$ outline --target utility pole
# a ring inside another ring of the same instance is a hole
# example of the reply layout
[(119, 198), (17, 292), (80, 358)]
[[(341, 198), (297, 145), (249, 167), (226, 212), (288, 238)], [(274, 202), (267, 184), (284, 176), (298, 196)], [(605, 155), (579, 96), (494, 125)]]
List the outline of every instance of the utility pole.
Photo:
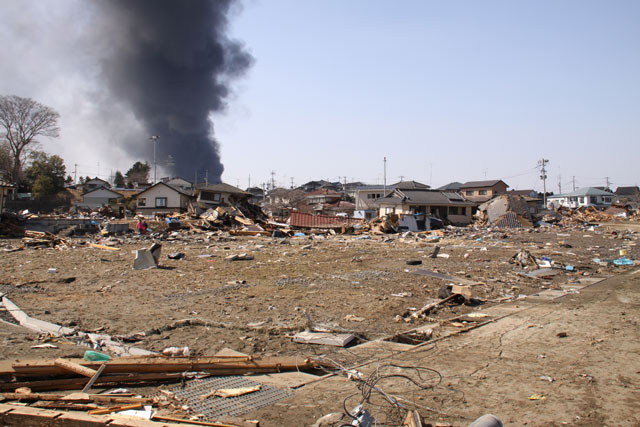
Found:
[(275, 171), (271, 171), (271, 188), (272, 190), (275, 189), (275, 178), (274, 180), (275, 175)]
[(153, 184), (156, 184), (157, 175), (157, 171), (156, 152), (156, 143), (160, 136), (154, 135), (149, 138), (149, 139), (153, 141), (154, 149), (154, 179)]
[(79, 165), (75, 164), (74, 165), (74, 184), (77, 184), (77, 166)]
[(562, 188), (561, 179), (562, 181), (561, 175), (558, 175), (558, 184), (559, 194), (562, 194)]
[(610, 183), (609, 177), (604, 178), (606, 179), (606, 185), (605, 189), (608, 190), (610, 187), (611, 181)]
[(206, 169), (205, 172), (205, 185), (208, 186), (208, 169)]
[(291, 189), (295, 188), (294, 187), (294, 179), (292, 176), (290, 180), (291, 182)]
[(194, 189), (197, 185), (197, 171), (195, 171), (194, 174)]
[(386, 196), (386, 190), (387, 192), (386, 183), (386, 164), (387, 162), (386, 155), (383, 160), (384, 164), (384, 176), (383, 180), (384, 190), (384, 196)]
[(546, 183), (547, 176), (546, 173), (546, 165), (550, 161), (544, 158), (539, 161), (538, 162), (538, 166), (541, 168), (541, 172), (540, 179), (543, 180), (543, 201), (544, 207), (546, 210), (547, 206)]
[(251, 188), (251, 178), (249, 173), (248, 180), (248, 187), (247, 187), (248, 189)]
[(575, 176), (572, 176), (572, 184), (573, 184), (572, 186), (573, 190), (571, 191), (575, 192), (576, 189), (575, 184)]

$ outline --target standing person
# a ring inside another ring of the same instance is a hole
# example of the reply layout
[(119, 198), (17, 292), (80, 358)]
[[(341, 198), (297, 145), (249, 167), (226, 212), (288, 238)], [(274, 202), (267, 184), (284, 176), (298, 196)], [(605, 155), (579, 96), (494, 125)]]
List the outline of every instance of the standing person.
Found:
[(137, 223), (136, 228), (138, 231), (140, 235), (144, 235), (146, 232), (146, 225), (143, 221), (142, 218), (139, 218)]

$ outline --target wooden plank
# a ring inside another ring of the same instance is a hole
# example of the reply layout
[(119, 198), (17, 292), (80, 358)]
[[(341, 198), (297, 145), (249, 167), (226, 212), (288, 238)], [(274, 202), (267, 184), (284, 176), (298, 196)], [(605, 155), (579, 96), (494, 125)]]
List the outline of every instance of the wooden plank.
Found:
[[(243, 371), (247, 373), (272, 369), (285, 370), (296, 370), (311, 369), (316, 366), (316, 362), (308, 358), (290, 357), (250, 357), (249, 358), (221, 357), (131, 357), (113, 358), (106, 363), (104, 374), (141, 373), (203, 372), (215, 373), (232, 370), (239, 372)], [(48, 359), (43, 360), (17, 360), (11, 364), (11, 373), (16, 376), (33, 375), (62, 375), (68, 372), (55, 365), (55, 361)], [(81, 359), (65, 359), (77, 364), (94, 370), (99, 368), (102, 362), (85, 361)]]
[(136, 404), (123, 405), (119, 405), (106, 408), (95, 409), (88, 411), (88, 414), (95, 415), (99, 415), (110, 414), (110, 413), (142, 408), (142, 403), (134, 403)]
[(119, 251), (121, 249), (119, 248), (109, 246), (91, 243), (89, 243), (88, 246), (99, 249), (115, 251)]
[(194, 421), (183, 419), (163, 416), (155, 415), (152, 418), (152, 420), (166, 421), (173, 422), (183, 423), (193, 425), (207, 426), (220, 427), (239, 427), (236, 425), (224, 424), (218, 423), (198, 421)]
[(55, 366), (62, 368), (64, 370), (91, 378), (92, 378), (96, 375), (97, 371), (94, 370), (73, 362), (60, 358), (54, 361)]
[(90, 379), (82, 390), (83, 393), (89, 392), (87, 391), (90, 390), (92, 386), (105, 369), (106, 363), (105, 361), (96, 372), (94, 376)]

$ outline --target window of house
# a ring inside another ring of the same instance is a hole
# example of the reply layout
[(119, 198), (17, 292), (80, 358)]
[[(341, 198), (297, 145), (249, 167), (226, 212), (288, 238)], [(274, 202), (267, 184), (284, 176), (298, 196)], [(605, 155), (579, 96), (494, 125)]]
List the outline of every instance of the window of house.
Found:
[(146, 206), (146, 199), (144, 198), (138, 198), (138, 206), (139, 206), (143, 207)]
[(487, 190), (479, 190), (479, 195), (487, 195)]
[(156, 197), (155, 200), (155, 207), (166, 207), (167, 205), (167, 198), (165, 197)]
[(202, 191), (200, 195), (200, 200), (219, 202), (221, 199), (221, 194), (207, 191)]
[(449, 207), (449, 214), (452, 215), (459, 215), (459, 208), (457, 207)]
[(597, 197), (595, 196), (590, 196), (590, 203), (592, 204), (596, 204), (597, 202)]
[(603, 202), (604, 202), (608, 203), (611, 202), (612, 198), (607, 196), (603, 196)]
[(584, 203), (584, 197), (579, 197), (579, 203)]
[(465, 194), (467, 196), (473, 196), (474, 193), (473, 190), (469, 190), (471, 191), (466, 191)]

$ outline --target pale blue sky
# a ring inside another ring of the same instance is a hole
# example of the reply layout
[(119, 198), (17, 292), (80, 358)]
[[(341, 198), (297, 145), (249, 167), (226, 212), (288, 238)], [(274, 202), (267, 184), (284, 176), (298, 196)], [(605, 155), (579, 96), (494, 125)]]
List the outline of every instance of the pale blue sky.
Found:
[[(301, 184), (309, 180), (342, 178), (382, 184), (383, 158), (387, 156), (387, 183), (394, 183), (401, 176), (437, 186), (456, 180), (504, 179), (513, 189), (543, 188), (535, 167), (540, 158), (548, 159), (549, 188), (557, 192), (558, 174), (562, 175), (563, 190), (567, 190), (574, 175), (577, 186), (604, 185), (607, 176), (614, 186), (640, 184), (640, 1), (538, 0), (481, 1), (379, 0), (246, 0), (231, 18), (232, 37), (242, 40), (256, 61), (245, 76), (232, 84), (234, 91), (226, 113), (214, 115), (216, 135), (222, 146), (223, 181), (243, 187), (268, 181), (272, 170), (279, 185)], [(118, 169), (125, 171), (136, 159), (113, 143), (133, 136), (148, 144), (148, 137), (127, 108), (104, 94), (98, 58), (110, 49), (109, 37), (95, 37), (92, 3), (81, 0), (0, 0), (0, 93), (32, 97), (61, 111), (61, 138), (43, 142), (43, 150), (63, 156), (71, 173), (78, 163), (78, 174), (106, 177)]]
[(226, 116), (216, 117), (216, 131), (221, 143), (226, 182), (246, 186), (250, 173), (254, 184), (269, 180), (271, 171), (276, 171), (276, 181), (283, 185), (321, 178), (335, 180), (340, 176), (372, 183), (383, 181), (383, 157), (387, 157), (387, 182), (395, 182), (402, 176), (438, 186), (451, 181), (480, 180), (486, 178), (502, 178), (514, 188), (543, 188), (534, 166), (543, 157), (549, 160), (549, 186), (556, 191), (560, 173), (565, 192), (575, 174), (577, 186), (604, 185), (607, 175), (615, 186), (639, 184), (640, 133), (640, 1), (334, 1), (256, 0), (247, 2), (233, 21), (233, 36), (243, 40), (256, 59), (253, 68), (240, 83)]

